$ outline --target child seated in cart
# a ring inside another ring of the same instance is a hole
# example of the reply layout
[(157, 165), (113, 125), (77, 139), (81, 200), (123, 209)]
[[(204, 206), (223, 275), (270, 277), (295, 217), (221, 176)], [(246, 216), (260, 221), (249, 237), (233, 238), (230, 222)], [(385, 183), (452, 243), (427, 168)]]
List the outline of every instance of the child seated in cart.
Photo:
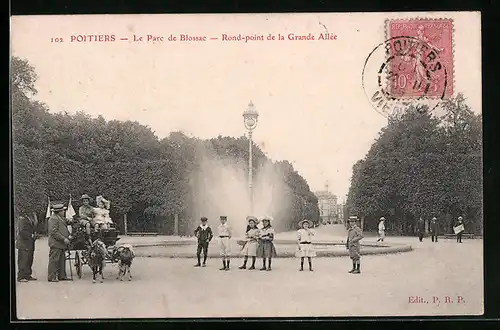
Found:
[(90, 236), (91, 230), (91, 225), (93, 221), (94, 215), (94, 209), (90, 204), (91, 199), (89, 195), (85, 194), (83, 194), (81, 198), (83, 204), (79, 209), (78, 216), (79, 216), (78, 220), (81, 225), (85, 227), (85, 230), (88, 237)]
[(97, 196), (96, 201), (97, 207), (93, 209), (94, 214), (94, 218), (93, 218), (96, 231), (100, 228), (107, 229), (112, 227), (113, 222), (110, 217), (109, 214), (110, 202), (101, 196)]

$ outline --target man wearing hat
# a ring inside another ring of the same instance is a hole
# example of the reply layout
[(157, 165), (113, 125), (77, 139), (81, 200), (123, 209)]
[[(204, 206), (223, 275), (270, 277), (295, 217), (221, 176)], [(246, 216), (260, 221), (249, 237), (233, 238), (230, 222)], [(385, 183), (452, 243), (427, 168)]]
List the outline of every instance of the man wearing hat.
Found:
[(364, 237), (361, 230), (357, 225), (358, 220), (356, 216), (350, 216), (349, 219), (349, 225), (350, 227), (348, 231), (348, 235), (347, 240), (346, 247), (349, 251), (350, 258), (352, 259), (353, 264), (353, 268), (348, 272), (354, 274), (360, 274), (360, 240)]
[(385, 218), (383, 217), (381, 217), (378, 226), (379, 239), (376, 241), (379, 242), (379, 241), (383, 242), (385, 237)]
[(464, 230), (463, 217), (459, 215), (457, 223), (456, 222), (455, 227), (461, 227), (457, 230), (459, 230), (459, 232), (457, 232), (457, 241), (458, 243), (462, 243), (462, 237)]
[(431, 233), (431, 238), (432, 242), (438, 242), (438, 234), (439, 228), (436, 217), (433, 217), (431, 221), (430, 227)]
[(227, 223), (227, 216), (220, 216), (220, 224), (218, 227), (218, 232), (220, 251), (223, 263), (223, 267), (219, 269), (221, 270), (230, 271), (230, 239), (232, 235), (230, 226)]
[(204, 256), (203, 257), (203, 267), (206, 267), (206, 263), (209, 243), (213, 237), (212, 231), (210, 227), (207, 223), (208, 219), (205, 217), (201, 217), (201, 225), (198, 226), (194, 232), (194, 234), (197, 238), (198, 243), (197, 252), (197, 263), (195, 267), (201, 266), (200, 262), (201, 252), (203, 251)]
[(83, 204), (79, 209), (80, 224), (84, 225), (87, 236), (87, 237), (90, 241), (91, 229), (91, 221), (93, 221), (94, 215), (94, 208), (90, 205), (90, 201), (91, 199), (89, 195), (85, 194), (83, 194), (81, 198)]
[(65, 211), (67, 208), (62, 204), (53, 205), (53, 214), (48, 221), (48, 230), (49, 236), (48, 243), (50, 248), (49, 252), (48, 275), (48, 282), (55, 282), (69, 280), (66, 276), (65, 263), (66, 265), (65, 252), (67, 250), (71, 237), (67, 227), (65, 216)]

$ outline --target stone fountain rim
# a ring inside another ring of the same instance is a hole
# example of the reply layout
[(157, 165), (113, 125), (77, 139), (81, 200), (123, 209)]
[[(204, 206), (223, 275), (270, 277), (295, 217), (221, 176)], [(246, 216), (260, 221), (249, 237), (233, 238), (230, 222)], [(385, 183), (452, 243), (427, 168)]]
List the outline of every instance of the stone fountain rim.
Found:
[[(410, 244), (394, 243), (389, 244), (385, 243), (361, 243), (361, 255), (379, 255), (409, 252), (413, 250)], [(132, 244), (135, 248), (148, 247), (175, 246), (195, 245), (198, 243), (194, 240), (190, 240), (188, 241), (166, 241), (157, 243), (141, 244)], [(317, 250), (316, 253), (317, 257), (333, 257), (348, 256), (350, 252), (347, 249), (343, 250), (335, 250), (331, 251), (325, 250)], [(167, 252), (157, 256), (145, 256), (148, 257), (176, 258), (196, 258), (195, 253), (188, 253), (184, 252), (172, 253)], [(313, 243), (313, 245), (345, 245), (345, 240), (333, 240), (331, 241), (321, 240)], [(279, 251), (277, 258), (295, 258), (295, 251)], [(296, 245), (296, 240), (288, 239), (278, 239), (274, 241), (278, 245)], [(232, 257), (241, 257), (238, 250), (238, 252), (232, 252)]]

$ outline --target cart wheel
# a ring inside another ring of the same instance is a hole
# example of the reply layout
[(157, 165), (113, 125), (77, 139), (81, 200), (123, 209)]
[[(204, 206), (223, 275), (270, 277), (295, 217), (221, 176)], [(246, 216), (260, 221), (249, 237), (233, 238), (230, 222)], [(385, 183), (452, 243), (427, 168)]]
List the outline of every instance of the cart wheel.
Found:
[(83, 278), (82, 277), (82, 266), (80, 256), (78, 251), (76, 251), (75, 254), (75, 264), (76, 272), (77, 274), (79, 279)]

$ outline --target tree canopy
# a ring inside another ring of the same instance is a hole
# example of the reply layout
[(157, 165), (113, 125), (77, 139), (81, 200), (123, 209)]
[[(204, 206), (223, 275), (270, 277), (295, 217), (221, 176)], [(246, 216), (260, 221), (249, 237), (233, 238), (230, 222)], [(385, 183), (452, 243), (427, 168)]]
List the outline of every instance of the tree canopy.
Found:
[(436, 216), (445, 232), (451, 232), (452, 225), (458, 216), (463, 216), (470, 232), (482, 232), (482, 145), (481, 116), (473, 113), (466, 103), (463, 95), (459, 94), (443, 103), (446, 115), (440, 118), (428, 112), (410, 107), (400, 116), (389, 118), (388, 125), (382, 129), (378, 138), (371, 147), (365, 158), (354, 164), (350, 189), (348, 195), (348, 206), (351, 213), (365, 217), (365, 228), (374, 229), (380, 216), (385, 216), (388, 220), (388, 226), (396, 232), (403, 234), (411, 234), (419, 217), (426, 219)]
[[(165, 227), (167, 232), (173, 230), (173, 214), (179, 214), (181, 233), (189, 233), (194, 223), (191, 178), (199, 167), (204, 154), (208, 153), (221, 161), (227, 160), (247, 166), (248, 152), (248, 140), (244, 137), (219, 137), (206, 140), (186, 136), (181, 132), (173, 132), (167, 137), (159, 139), (150, 128), (134, 121), (107, 121), (101, 116), (94, 118), (82, 112), (74, 114), (62, 113), (50, 113), (46, 105), (31, 99), (36, 92), (35, 84), (37, 77), (35, 70), (26, 60), (12, 57), (12, 122), (14, 214), (36, 214), (43, 219), (48, 200), (66, 202), (71, 194), (78, 208), (81, 194), (86, 193), (92, 196), (101, 194), (112, 201), (111, 214), (118, 224), (122, 214), (129, 214), (131, 229), (151, 230)], [(281, 181), (286, 183), (286, 194), (296, 203), (306, 203), (278, 216), (283, 218), (288, 228), (295, 228), (295, 224), (304, 213), (315, 222), (319, 221), (319, 212), (316, 199), (305, 180), (294, 170), (292, 165), (286, 161), (274, 162), (267, 158), (259, 147), (253, 145), (253, 166), (256, 177), (265, 165), (272, 166), (281, 176)]]

